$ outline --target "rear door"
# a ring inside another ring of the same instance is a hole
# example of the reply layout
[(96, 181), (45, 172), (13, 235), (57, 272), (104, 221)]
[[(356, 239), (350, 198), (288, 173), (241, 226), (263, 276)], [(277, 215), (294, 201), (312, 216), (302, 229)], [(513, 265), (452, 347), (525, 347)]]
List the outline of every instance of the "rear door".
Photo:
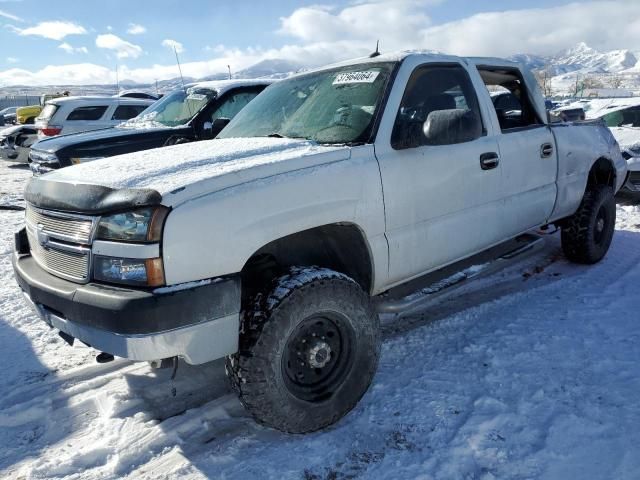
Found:
[(119, 104), (115, 106), (112, 112), (108, 112), (107, 115), (110, 115), (108, 126), (116, 126), (126, 121), (136, 117), (149, 106), (147, 105), (125, 104)]
[(73, 107), (66, 117), (63, 124), (63, 133), (67, 134), (99, 129), (110, 125), (103, 120), (107, 117), (108, 110), (110, 110), (109, 105), (103, 104), (99, 105), (84, 105)]
[[(500, 228), (502, 192), (501, 169), (496, 136), (485, 119), (484, 107), (478, 100), (474, 84), (466, 67), (459, 63), (410, 65), (406, 60), (398, 73), (375, 143), (375, 150), (381, 170), (385, 203), (386, 231), (389, 247), (389, 286), (478, 252), (497, 242), (501, 237)], [(472, 134), (461, 140), (445, 133), (441, 139), (426, 138), (423, 128), (425, 121), (435, 118), (432, 112), (462, 112), (469, 120), (466, 127)], [(405, 86), (404, 92), (397, 92), (398, 85)]]
[(497, 108), (501, 105), (496, 102), (491, 114), (500, 132), (497, 137), (502, 165), (504, 204), (504, 229), (511, 237), (544, 223), (549, 219), (555, 205), (557, 189), (556, 181), (558, 164), (554, 138), (550, 128), (535, 107), (526, 83), (519, 70), (513, 67), (493, 66), (482, 65), (478, 67), (479, 72), (488, 88), (493, 89), (501, 88), (510, 91), (510, 103), (508, 109)]

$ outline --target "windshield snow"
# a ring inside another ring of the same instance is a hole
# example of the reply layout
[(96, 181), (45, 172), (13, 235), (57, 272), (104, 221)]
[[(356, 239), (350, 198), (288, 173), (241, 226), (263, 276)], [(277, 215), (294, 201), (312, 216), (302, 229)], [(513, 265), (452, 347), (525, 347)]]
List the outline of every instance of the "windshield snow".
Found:
[(181, 126), (186, 124), (217, 95), (217, 91), (205, 88), (192, 87), (185, 90), (177, 90), (167, 95), (150, 106), (139, 115), (132, 119), (118, 126), (121, 128), (139, 128), (172, 127)]
[(218, 138), (249, 137), (274, 137), (301, 138), (322, 143), (350, 143), (365, 142), (369, 140), (376, 112), (394, 65), (394, 62), (353, 65), (299, 76), (273, 84), (243, 109), (221, 133)]

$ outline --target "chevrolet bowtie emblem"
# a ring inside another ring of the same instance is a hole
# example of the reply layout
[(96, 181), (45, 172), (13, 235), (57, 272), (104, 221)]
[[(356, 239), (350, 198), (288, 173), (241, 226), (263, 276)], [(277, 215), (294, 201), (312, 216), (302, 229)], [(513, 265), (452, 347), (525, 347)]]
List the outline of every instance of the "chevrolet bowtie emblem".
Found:
[(38, 224), (37, 227), (37, 239), (39, 244), (44, 248), (48, 248), (49, 240), (49, 235), (44, 232), (44, 227), (42, 224)]

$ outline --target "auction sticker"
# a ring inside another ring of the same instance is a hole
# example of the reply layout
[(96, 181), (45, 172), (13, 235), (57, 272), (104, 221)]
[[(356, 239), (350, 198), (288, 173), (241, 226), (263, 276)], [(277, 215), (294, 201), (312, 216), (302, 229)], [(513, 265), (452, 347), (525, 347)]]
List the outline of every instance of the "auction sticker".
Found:
[(379, 71), (361, 71), (359, 72), (355, 72), (341, 73), (337, 75), (333, 82), (333, 85), (349, 84), (354, 83), (373, 83), (379, 74)]

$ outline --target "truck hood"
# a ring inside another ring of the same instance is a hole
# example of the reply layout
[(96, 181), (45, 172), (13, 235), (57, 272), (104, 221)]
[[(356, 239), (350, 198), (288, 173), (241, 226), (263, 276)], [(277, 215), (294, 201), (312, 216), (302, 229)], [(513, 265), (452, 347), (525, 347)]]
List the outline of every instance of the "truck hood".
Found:
[[(112, 191), (130, 191), (134, 190), (155, 191), (162, 197), (162, 203), (171, 206), (194, 197), (255, 180), (350, 158), (350, 148), (343, 146), (323, 146), (307, 140), (271, 138), (232, 138), (205, 141), (137, 152), (108, 158), (55, 171), (31, 181), (71, 184), (76, 188), (82, 185), (99, 186)], [(46, 189), (64, 192), (65, 188)]]

